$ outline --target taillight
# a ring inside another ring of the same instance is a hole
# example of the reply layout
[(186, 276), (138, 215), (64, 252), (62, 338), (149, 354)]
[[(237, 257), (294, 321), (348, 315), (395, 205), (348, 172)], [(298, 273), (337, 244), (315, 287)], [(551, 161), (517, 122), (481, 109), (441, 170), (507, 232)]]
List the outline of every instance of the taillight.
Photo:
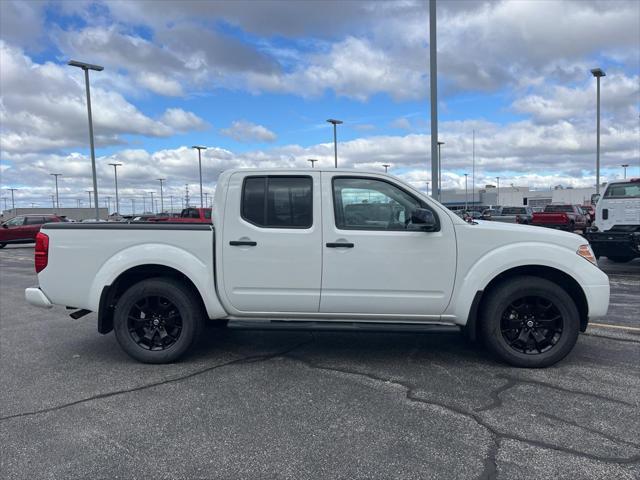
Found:
[(36, 235), (35, 254), (35, 269), (36, 273), (41, 272), (47, 266), (48, 262), (49, 238), (46, 234), (40, 232)]

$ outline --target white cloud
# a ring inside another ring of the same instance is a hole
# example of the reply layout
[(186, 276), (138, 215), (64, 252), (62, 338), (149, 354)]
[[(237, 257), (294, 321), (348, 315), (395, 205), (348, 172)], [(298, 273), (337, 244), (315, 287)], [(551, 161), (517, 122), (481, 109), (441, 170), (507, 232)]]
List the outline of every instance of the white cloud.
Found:
[[(18, 49), (0, 41), (0, 83), (2, 87), (2, 97), (0, 103), (0, 122), (2, 133), (0, 140), (0, 149), (9, 152), (27, 152), (53, 150), (87, 145), (88, 135), (85, 89), (80, 70), (47, 62), (43, 64), (35, 63)], [(94, 86), (91, 90), (95, 137), (98, 146), (119, 144), (123, 142), (122, 134), (130, 134), (155, 137), (167, 137), (177, 132), (192, 129), (202, 129), (205, 125), (203, 120), (191, 113), (178, 109), (169, 109), (160, 120), (155, 120), (145, 115), (119, 93)]]
[(230, 127), (221, 130), (222, 134), (238, 141), (247, 143), (254, 142), (274, 142), (277, 138), (276, 134), (263, 126), (252, 123), (245, 120), (240, 120), (238, 121), (234, 121)]
[(137, 80), (140, 85), (155, 93), (166, 96), (182, 96), (184, 93), (181, 84), (175, 80), (162, 75), (148, 72), (137, 75)]
[(192, 112), (188, 112), (179, 108), (168, 108), (165, 112), (159, 119), (162, 123), (170, 127), (176, 131), (183, 132), (194, 130), (205, 130), (209, 125), (202, 119), (193, 113)]
[(391, 122), (390, 126), (395, 129), (410, 130), (412, 127), (410, 121), (405, 117), (400, 117)]

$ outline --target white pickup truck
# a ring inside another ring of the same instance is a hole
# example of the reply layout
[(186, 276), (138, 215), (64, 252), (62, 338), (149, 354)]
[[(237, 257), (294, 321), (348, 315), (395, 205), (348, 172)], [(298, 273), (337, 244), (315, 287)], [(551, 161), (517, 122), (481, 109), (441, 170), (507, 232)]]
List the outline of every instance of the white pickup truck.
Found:
[(605, 316), (609, 301), (609, 283), (582, 236), (528, 226), (488, 222), (465, 222), (437, 202), (394, 177), (369, 171), (316, 170), (233, 170), (222, 173), (216, 188), (213, 225), (156, 223), (44, 224), (36, 243), (35, 260), (39, 286), (25, 290), (27, 302), (42, 307), (71, 306), (81, 310), (71, 314), (75, 319), (90, 311), (98, 313), (98, 332), (105, 334), (114, 329), (119, 344), (132, 357), (145, 363), (175, 362), (196, 341), (205, 321), (249, 320), (257, 321), (370, 322), (459, 325), (470, 340), (481, 338), (498, 357), (514, 366), (539, 367), (551, 365), (568, 355), (590, 318)]

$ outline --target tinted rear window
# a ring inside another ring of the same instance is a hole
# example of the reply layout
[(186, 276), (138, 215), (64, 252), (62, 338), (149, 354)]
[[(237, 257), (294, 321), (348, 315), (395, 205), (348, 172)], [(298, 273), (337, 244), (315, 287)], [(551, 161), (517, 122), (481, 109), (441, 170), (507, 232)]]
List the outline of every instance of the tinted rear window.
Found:
[(545, 207), (545, 212), (572, 213), (574, 208), (570, 205), (547, 205), (549, 206)]
[(258, 226), (270, 228), (309, 228), (312, 224), (312, 181), (311, 177), (281, 176), (264, 176), (260, 177), (247, 177), (244, 182), (241, 211), (242, 218)]

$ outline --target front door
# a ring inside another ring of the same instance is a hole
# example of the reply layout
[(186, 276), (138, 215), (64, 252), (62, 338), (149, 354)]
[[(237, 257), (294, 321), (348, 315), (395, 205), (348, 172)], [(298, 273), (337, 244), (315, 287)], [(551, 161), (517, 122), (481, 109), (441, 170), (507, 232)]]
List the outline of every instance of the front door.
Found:
[(25, 217), (21, 216), (17, 216), (9, 220), (3, 224), (2, 229), (3, 229), (2, 234), (0, 237), (2, 240), (11, 241), (20, 240), (27, 237), (24, 225)]
[[(364, 313), (374, 315), (441, 315), (448, 305), (453, 289), (456, 264), (456, 241), (451, 220), (434, 205), (383, 177), (367, 176), (346, 176), (325, 171), (322, 181), (326, 188), (323, 200), (323, 267), (320, 311), (328, 313)], [(411, 213), (417, 208), (430, 208), (439, 220), (438, 231), (429, 232), (412, 230)]]
[(321, 255), (322, 228), (320, 210), (320, 175), (316, 172), (286, 175), (280, 173), (272, 175), (265, 174), (253, 175), (248, 172), (237, 172), (230, 176), (224, 214), (222, 240), (222, 280), (225, 296), (233, 308), (240, 312), (288, 312), (317, 313), (319, 309), (321, 273), (322, 264)]

